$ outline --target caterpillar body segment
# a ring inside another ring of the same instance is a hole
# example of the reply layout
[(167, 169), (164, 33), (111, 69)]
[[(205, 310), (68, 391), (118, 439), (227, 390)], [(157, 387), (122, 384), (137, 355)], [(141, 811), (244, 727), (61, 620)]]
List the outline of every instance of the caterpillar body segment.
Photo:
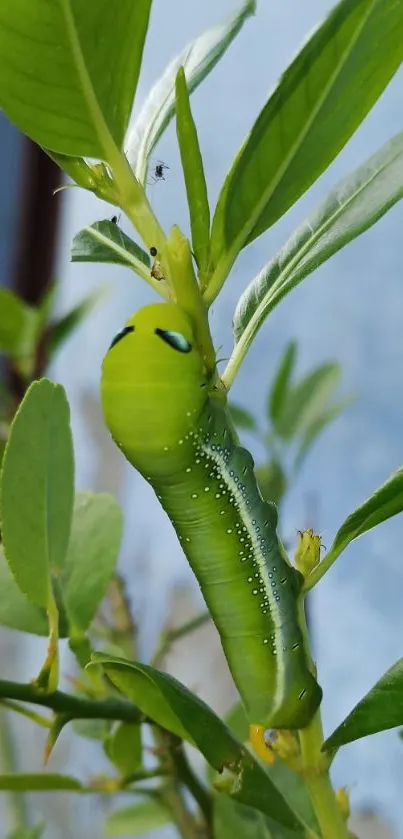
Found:
[(276, 533), (277, 517), (276, 507), (262, 499), (255, 478), (253, 460), (249, 452), (236, 443), (225, 405), (212, 394), (201, 358), (194, 349), (192, 328), (185, 314), (175, 304), (155, 304), (140, 310), (128, 323), (114, 342), (104, 360), (102, 379), (102, 401), (106, 422), (115, 441), (129, 460), (151, 484), (175, 529), (186, 556), (195, 574), (218, 631), (231, 672), (246, 708), (251, 723), (268, 728), (300, 728), (306, 726), (321, 701), (321, 690), (308, 667), (302, 635), (297, 618), (297, 603), (302, 577), (284, 558)]

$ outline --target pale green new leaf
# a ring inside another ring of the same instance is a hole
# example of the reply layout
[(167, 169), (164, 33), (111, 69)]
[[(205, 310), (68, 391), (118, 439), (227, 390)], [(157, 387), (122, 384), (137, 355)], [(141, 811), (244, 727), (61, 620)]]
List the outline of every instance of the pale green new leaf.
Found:
[(239, 301), (234, 316), (234, 334), (237, 345), (234, 352), (237, 357), (236, 366), (238, 366), (266, 317), (286, 295), (308, 275), (338, 251), (370, 227), (403, 197), (403, 132), (388, 142), (355, 171), (341, 180), (314, 212), (296, 230), (292, 236), (270, 263), (265, 266), (244, 292)]
[(203, 290), (203, 276), (207, 268), (209, 253), (210, 229), (210, 215), (207, 190), (202, 157), (200, 150), (196, 126), (191, 112), (188, 89), (183, 68), (180, 67), (176, 80), (176, 128), (185, 182), (190, 218), (192, 247), (201, 277), (201, 286)]
[(236, 257), (243, 246), (257, 237), (283, 215), (313, 183), (341, 150), (375, 103), (403, 60), (403, 3), (395, 0), (341, 0), (316, 30), (284, 73), (240, 150), (228, 175), (219, 198), (212, 227), (211, 264), (215, 272), (206, 293), (208, 304), (213, 300), (225, 280)]
[(118, 225), (109, 220), (105, 219), (84, 228), (74, 236), (71, 251), (71, 262), (93, 262), (123, 265), (132, 269), (142, 276), (149, 278), (151, 264), (149, 255), (135, 242), (121, 230)]
[(69, 407), (64, 389), (46, 378), (33, 383), (28, 389), (14, 418), (3, 458), (0, 480), (0, 515), (4, 553), (17, 583), (22, 592), (38, 607), (47, 608), (49, 601), (51, 571), (58, 573), (63, 566), (69, 539), (74, 493), (74, 465), (72, 439), (69, 421)]
[(223, 55), (242, 27), (246, 19), (255, 12), (255, 0), (247, 0), (239, 9), (221, 24), (208, 29), (188, 45), (170, 64), (151, 90), (138, 116), (129, 131), (126, 143), (127, 156), (136, 176), (142, 184), (146, 181), (150, 156), (158, 141), (173, 117), (175, 110), (175, 79), (180, 66), (184, 68), (189, 93), (192, 93), (214, 67)]
[(143, 47), (148, 24), (151, 0), (119, 0), (118, 4), (105, 0), (34, 0), (15, 0), (0, 4), (0, 106), (14, 124), (40, 145), (52, 151), (67, 155), (108, 160), (112, 148), (121, 148), (132, 107), (140, 69)]

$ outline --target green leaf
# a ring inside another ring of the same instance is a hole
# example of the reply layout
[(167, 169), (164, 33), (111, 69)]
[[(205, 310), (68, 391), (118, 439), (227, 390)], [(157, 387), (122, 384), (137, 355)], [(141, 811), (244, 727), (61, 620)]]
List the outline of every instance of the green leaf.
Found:
[(181, 67), (176, 77), (176, 128), (186, 189), (190, 218), (192, 247), (202, 280), (207, 267), (209, 256), (210, 230), (210, 214), (206, 182), (196, 127), (192, 114), (189, 99), (189, 94), (183, 67)]
[(242, 407), (231, 402), (229, 406), (229, 411), (233, 422), (236, 427), (247, 430), (256, 430), (256, 421), (253, 415), (247, 410)]
[[(283, 760), (276, 759), (274, 763), (265, 765), (265, 770), (273, 782), (281, 791), (292, 807), (309, 827), (319, 836), (319, 831), (313, 808), (305, 785), (301, 777), (287, 767)], [(249, 727), (245, 711), (241, 702), (236, 702), (225, 718), (225, 722), (242, 742), (246, 742), (249, 737)], [(278, 835), (273, 831), (273, 823), (271, 823), (270, 837)], [(243, 835), (242, 833), (234, 832), (234, 835)], [(284, 839), (281, 834), (278, 839)]]
[(330, 396), (339, 383), (341, 375), (340, 366), (336, 363), (326, 363), (306, 375), (294, 387), (289, 389), (281, 412), (276, 421), (275, 427), (278, 434), (282, 439), (288, 442), (298, 435), (302, 434), (322, 412), (328, 401)]
[(120, 0), (117, 5), (107, 0), (63, 0), (36, 0), (34, 8), (29, 0), (15, 0), (1, 5), (0, 12), (0, 105), (12, 122), (33, 140), (47, 149), (67, 155), (90, 157), (108, 160), (111, 148), (121, 148), (137, 85), (150, 8), (151, 0)]
[(147, 279), (149, 278), (151, 264), (149, 255), (143, 250), (115, 224), (108, 220), (102, 220), (83, 229), (74, 236), (71, 254), (71, 262), (93, 262), (124, 265)]
[(313, 420), (306, 429), (301, 443), (298, 450), (295, 461), (295, 468), (299, 470), (305, 457), (320, 433), (340, 415), (342, 411), (354, 401), (354, 397), (347, 396), (317, 416)]
[[(272, 839), (271, 835), (267, 827), (261, 814), (247, 807), (222, 796), (215, 796), (213, 810), (213, 831), (214, 839)], [(292, 832), (291, 836), (296, 837), (295, 832)]]
[(242, 27), (247, 18), (255, 12), (255, 0), (246, 0), (239, 9), (223, 22), (209, 29), (189, 44), (185, 48), (171, 63), (151, 90), (128, 135), (126, 146), (128, 159), (139, 181), (144, 184), (147, 176), (149, 158), (159, 139), (175, 114), (175, 79), (180, 66), (184, 68), (189, 93), (193, 92), (219, 61)]
[(272, 384), (269, 391), (268, 398), (268, 414), (275, 428), (278, 419), (284, 408), (284, 404), (290, 387), (290, 382), (295, 365), (297, 350), (296, 342), (292, 341), (287, 345)]
[(383, 485), (378, 489), (359, 507), (347, 518), (339, 529), (329, 551), (318, 567), (312, 573), (308, 579), (314, 581), (319, 570), (323, 570), (323, 565), (327, 569), (332, 564), (351, 542), (366, 532), (399, 513), (403, 512), (403, 468), (400, 468), (391, 475)]
[(47, 637), (48, 631), (48, 624), (45, 610), (40, 608), (29, 601), (21, 592), (14, 578), (6, 561), (1, 546), (0, 549), (0, 625), (13, 629)]
[(382, 677), (355, 707), (343, 722), (335, 730), (323, 745), (323, 750), (330, 751), (348, 743), (372, 734), (393, 728), (403, 724), (403, 659), (399, 659)]
[(61, 791), (81, 791), (83, 787), (80, 781), (70, 776), (52, 773), (43, 773), (39, 774), (27, 773), (9, 773), (0, 775), (0, 790), (4, 791), (13, 790), (31, 792), (43, 792), (56, 790)]
[(208, 706), (174, 678), (146, 665), (96, 653), (92, 657), (93, 664), (101, 664), (108, 677), (119, 690), (140, 708), (145, 715), (175, 734), (198, 747), (208, 763), (219, 771), (226, 767), (225, 777), (220, 779), (220, 791), (243, 803), (256, 808), (281, 824), (297, 830), (300, 822), (259, 764)]
[(105, 720), (95, 719), (73, 719), (70, 724), (77, 735), (86, 739), (103, 741), (109, 732), (110, 722)]
[(209, 303), (216, 296), (241, 248), (261, 234), (283, 215), (314, 182), (341, 150), (375, 103), (403, 60), (403, 4), (394, 0), (341, 0), (309, 39), (283, 75), (241, 148), (228, 175), (219, 198), (212, 226), (211, 260), (216, 272), (207, 294)]
[(106, 819), (105, 824), (105, 832), (108, 837), (133, 837), (140, 836), (172, 822), (172, 816), (169, 810), (158, 800), (154, 800), (132, 805), (112, 812)]
[(266, 265), (241, 296), (234, 315), (234, 333), (236, 342), (241, 344), (244, 354), (267, 316), (289, 292), (307, 276), (339, 250), (369, 228), (403, 197), (402, 165), (403, 161), (403, 132), (388, 142), (356, 170), (342, 179), (319, 206), (297, 229), (272, 261)]
[(279, 461), (273, 458), (269, 463), (263, 466), (255, 467), (255, 474), (260, 491), (264, 499), (272, 501), (277, 505), (279, 504), (286, 492), (288, 484), (286, 476)]
[(69, 311), (51, 324), (48, 331), (47, 348), (52, 357), (71, 334), (92, 311), (105, 296), (105, 289), (98, 289), (88, 295)]
[(62, 597), (73, 631), (79, 629), (82, 633), (87, 630), (105, 593), (116, 566), (123, 529), (122, 513), (115, 499), (109, 494), (101, 493), (81, 492), (76, 495), (69, 545), (60, 581)]
[(142, 750), (141, 729), (140, 725), (123, 722), (120, 722), (108, 740), (107, 754), (110, 759), (118, 769), (122, 776), (128, 776), (134, 773), (141, 767), (142, 761)]
[(36, 335), (36, 313), (34, 309), (22, 301), (18, 296), (8, 289), (0, 288), (0, 353), (4, 353), (13, 358), (17, 358), (29, 356), (33, 352)]
[(39, 824), (32, 828), (26, 827), (21, 827), (17, 828), (7, 835), (6, 839), (39, 839), (42, 835), (45, 828), (45, 824)]
[(36, 605), (46, 609), (49, 601), (51, 569), (56, 575), (63, 566), (69, 540), (74, 494), (74, 465), (72, 439), (69, 421), (69, 406), (63, 388), (46, 378), (33, 383), (28, 389), (13, 421), (3, 460), (0, 482), (0, 513), (4, 553), (20, 590)]

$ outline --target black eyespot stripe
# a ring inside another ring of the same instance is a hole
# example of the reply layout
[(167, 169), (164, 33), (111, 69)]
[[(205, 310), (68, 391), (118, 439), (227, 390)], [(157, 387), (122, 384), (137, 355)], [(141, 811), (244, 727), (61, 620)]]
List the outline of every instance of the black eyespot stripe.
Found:
[(132, 324), (131, 326), (127, 326), (125, 327), (119, 332), (117, 334), (113, 339), (110, 345), (109, 350), (113, 347), (124, 337), (128, 334), (132, 332), (134, 332), (135, 327)]
[(183, 353), (188, 353), (192, 350), (192, 346), (182, 334), (174, 331), (155, 328), (155, 334), (157, 335), (168, 344), (176, 350)]

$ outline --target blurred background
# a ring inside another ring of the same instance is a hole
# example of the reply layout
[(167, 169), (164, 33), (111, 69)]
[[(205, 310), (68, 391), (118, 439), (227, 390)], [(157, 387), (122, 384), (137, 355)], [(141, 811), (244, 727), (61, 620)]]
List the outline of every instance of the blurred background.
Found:
[[(108, 490), (117, 496), (125, 511), (125, 534), (120, 563), (137, 630), (138, 657), (147, 660), (157, 645), (163, 626), (201, 612), (203, 603), (171, 527), (146, 484), (122, 459), (103, 426), (99, 406), (100, 364), (110, 341), (132, 311), (151, 299), (152, 292), (126, 269), (70, 263), (71, 238), (84, 226), (113, 215), (114, 209), (75, 187), (52, 196), (62, 179), (55, 166), (0, 116), (0, 282), (34, 305), (56, 283), (55, 316), (61, 316), (94, 288), (105, 287), (107, 295), (55, 355), (47, 372), (66, 387), (71, 407), (75, 449), (77, 489)], [(328, 546), (342, 520), (403, 462), (403, 303), (401, 238), (403, 207), (399, 204), (372, 229), (309, 277), (271, 316), (254, 344), (233, 388), (233, 401), (250, 411), (265, 429), (268, 388), (289, 340), (298, 342), (297, 376), (327, 361), (338, 361), (342, 372), (342, 392), (356, 398), (316, 441), (295, 480), (290, 480), (282, 505), (282, 532), (294, 548), (297, 529), (314, 526)], [(398, 517), (375, 529), (352, 546), (320, 583), (311, 598), (310, 621), (324, 698), (323, 709), (325, 732), (330, 732), (392, 663), (402, 655), (403, 521)], [(211, 207), (214, 203), (229, 164), (276, 81), (305, 37), (331, 6), (329, 0), (288, 0), (282, 3), (260, 4), (225, 57), (191, 99), (206, 170)], [(243, 253), (212, 313), (212, 330), (222, 359), (231, 353), (231, 317), (242, 289), (337, 180), (357, 166), (402, 127), (402, 75), (400, 71), (352, 141), (320, 180), (283, 219)], [(360, 837), (402, 837), (403, 743), (396, 730), (348, 745), (334, 763), (334, 783), (350, 788), (353, 808), (362, 814), (352, 827)], [(204, 4), (155, 0), (136, 105), (140, 107), (148, 91), (173, 56), (191, 39), (235, 9), (232, 0), (205, 0)], [(214, 630), (207, 625), (176, 646), (168, 662), (171, 671), (223, 713), (235, 698)], [(45, 837), (102, 836), (102, 819), (110, 802), (62, 795), (26, 796), (26, 807), (47, 822)], [(158, 157), (168, 165), (164, 180), (149, 186), (150, 201), (165, 230), (174, 222), (189, 231), (184, 188), (174, 129), (171, 125), (158, 148)], [(0, 763), (3, 769), (41, 771), (44, 736), (27, 722), (18, 720), (18, 735), (4, 712), (0, 718)], [(46, 642), (0, 627), (1, 677), (26, 681), (37, 673)], [(99, 747), (65, 730), (49, 763), (53, 771), (70, 771), (83, 778), (100, 769)], [(247, 428), (241, 434), (260, 466), (268, 460), (264, 442)], [(14, 800), (0, 796), (1, 836), (13, 825)], [(4, 362), (0, 368), (0, 379), (17, 399), (19, 385)], [(64, 686), (75, 669), (67, 650), (62, 661)], [(131, 228), (123, 218), (119, 224), (131, 235)]]

